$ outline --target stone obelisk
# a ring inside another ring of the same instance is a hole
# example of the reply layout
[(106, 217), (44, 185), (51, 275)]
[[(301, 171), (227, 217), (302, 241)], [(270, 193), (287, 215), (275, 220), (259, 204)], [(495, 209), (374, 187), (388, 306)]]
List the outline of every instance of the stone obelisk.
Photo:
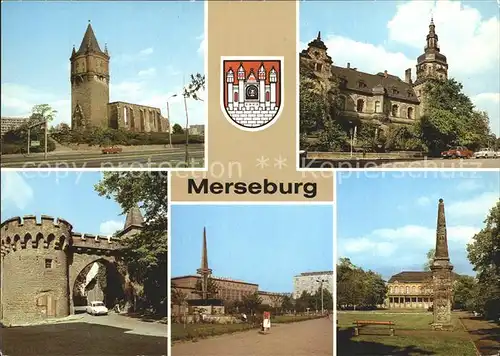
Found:
[(433, 284), (433, 321), (432, 326), (434, 330), (452, 330), (451, 316), (452, 304), (452, 273), (453, 267), (450, 262), (448, 250), (446, 225), (444, 205), (443, 199), (439, 199), (438, 209), (435, 254), (433, 262), (430, 268), (432, 272)]
[(208, 281), (210, 274), (211, 276), (212, 270), (208, 266), (207, 244), (206, 233), (206, 229), (204, 226), (203, 237), (202, 257), (201, 260), (201, 268), (197, 269), (197, 273), (201, 276), (202, 294), (202, 299), (204, 300), (208, 298)]

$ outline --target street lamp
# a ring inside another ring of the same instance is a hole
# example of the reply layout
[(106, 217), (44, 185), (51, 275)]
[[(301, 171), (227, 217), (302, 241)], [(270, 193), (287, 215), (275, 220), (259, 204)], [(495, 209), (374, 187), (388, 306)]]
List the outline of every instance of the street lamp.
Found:
[(321, 294), (321, 308), (322, 316), (324, 313), (324, 308), (323, 291), (323, 283), (326, 281), (322, 279), (319, 279), (315, 281), (320, 282)]
[(172, 94), (167, 100), (167, 114), (169, 122), (169, 144), (171, 149), (172, 147), (172, 130), (171, 119), (169, 109), (169, 100), (175, 97), (177, 97), (177, 94)]
[(186, 119), (185, 130), (185, 157), (186, 167), (190, 166), (189, 165), (188, 147), (189, 141), (189, 120), (187, 106), (187, 95), (185, 92), (183, 96), (184, 98), (184, 103)]

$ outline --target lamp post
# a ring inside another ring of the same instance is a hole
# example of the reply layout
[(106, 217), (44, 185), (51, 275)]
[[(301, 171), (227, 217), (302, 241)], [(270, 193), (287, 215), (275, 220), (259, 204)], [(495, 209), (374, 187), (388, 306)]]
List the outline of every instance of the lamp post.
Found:
[(169, 122), (169, 145), (171, 149), (172, 147), (172, 130), (171, 119), (169, 109), (169, 100), (175, 97), (177, 97), (177, 94), (172, 94), (167, 100), (167, 114)]
[(324, 307), (323, 290), (323, 285), (324, 281), (323, 279), (319, 279), (315, 281), (320, 282), (321, 294), (321, 313), (323, 316), (324, 312)]
[(187, 102), (186, 93), (183, 95), (184, 99), (184, 103), (186, 119), (185, 132), (185, 159), (186, 167), (188, 167), (189, 157), (188, 151), (189, 137), (189, 120), (187, 106)]

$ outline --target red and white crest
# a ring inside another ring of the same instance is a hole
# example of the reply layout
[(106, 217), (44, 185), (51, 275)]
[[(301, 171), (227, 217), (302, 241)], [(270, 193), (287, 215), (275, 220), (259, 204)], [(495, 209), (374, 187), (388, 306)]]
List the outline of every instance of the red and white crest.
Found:
[(222, 86), (221, 97), (221, 105), (223, 113), (230, 122), (239, 128), (246, 131), (257, 131), (265, 129), (274, 123), (281, 113), (283, 105), (283, 57), (221, 57), (221, 82)]

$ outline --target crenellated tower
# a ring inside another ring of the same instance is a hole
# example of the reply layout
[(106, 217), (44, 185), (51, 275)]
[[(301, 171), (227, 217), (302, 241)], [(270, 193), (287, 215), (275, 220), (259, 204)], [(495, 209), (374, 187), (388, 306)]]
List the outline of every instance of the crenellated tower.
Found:
[(69, 315), (68, 270), (68, 249), (71, 244), (72, 225), (64, 219), (42, 215), (39, 223), (34, 215), (12, 218), (2, 222), (0, 242), (1, 246), (0, 255), (0, 319), (6, 324), (20, 324), (47, 318), (63, 317)]
[(89, 21), (84, 37), (78, 50), (74, 47), (70, 58), (71, 66), (71, 125), (72, 129), (81, 128), (92, 126), (108, 127), (109, 82), (110, 78), (109, 65), (110, 57), (106, 46), (103, 52), (98, 43), (91, 25)]
[(418, 56), (416, 68), (416, 76), (417, 76), (414, 87), (417, 97), (422, 104), (421, 106), (425, 105), (425, 99), (424, 92), (425, 86), (429, 80), (433, 79), (442, 80), (447, 80), (448, 76), (448, 69), (447, 58), (440, 51), (440, 47), (438, 41), (438, 37), (433, 19), (430, 20), (429, 31), (426, 40), (426, 44), (423, 55)]

